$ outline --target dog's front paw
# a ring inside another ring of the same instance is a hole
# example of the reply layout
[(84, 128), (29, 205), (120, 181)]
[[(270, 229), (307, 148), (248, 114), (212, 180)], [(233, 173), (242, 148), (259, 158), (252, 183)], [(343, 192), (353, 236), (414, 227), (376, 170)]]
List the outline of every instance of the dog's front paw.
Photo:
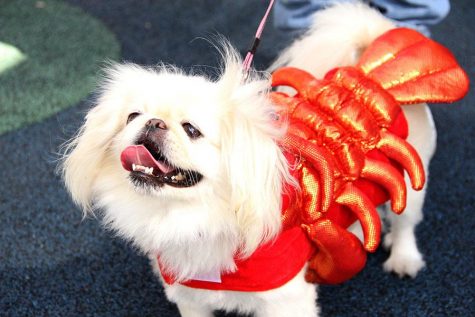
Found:
[(390, 256), (383, 265), (384, 270), (387, 272), (391, 272), (396, 274), (400, 277), (410, 276), (411, 278), (415, 278), (419, 271), (425, 267), (425, 262), (423, 259), (421, 254), (416, 250), (416, 252), (394, 252), (394, 249)]

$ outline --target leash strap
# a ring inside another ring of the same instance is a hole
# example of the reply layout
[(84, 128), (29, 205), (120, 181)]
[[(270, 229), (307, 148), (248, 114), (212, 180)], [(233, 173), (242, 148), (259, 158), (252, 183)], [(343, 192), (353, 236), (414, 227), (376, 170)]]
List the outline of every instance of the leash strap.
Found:
[(253, 58), (255, 54), (260, 43), (260, 39), (266, 23), (269, 15), (274, 3), (274, 0), (270, 0), (268, 7), (260, 23), (256, 33), (251, 47), (248, 51), (244, 61), (243, 66), (244, 72), (248, 72), (251, 66)]

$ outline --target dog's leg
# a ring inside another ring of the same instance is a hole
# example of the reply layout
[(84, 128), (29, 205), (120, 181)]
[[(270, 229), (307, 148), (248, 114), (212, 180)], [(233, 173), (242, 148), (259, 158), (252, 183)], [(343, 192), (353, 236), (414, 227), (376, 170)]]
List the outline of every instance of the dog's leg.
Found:
[[(187, 303), (181, 303), (175, 300), (174, 300), (177, 304), (178, 309), (180, 313), (181, 317), (213, 317), (213, 310), (209, 308), (202, 306), (194, 305)], [(155, 255), (151, 254), (149, 256), (150, 264), (152, 268), (153, 273), (157, 276), (165, 287), (166, 292), (167, 291), (166, 284), (163, 280), (158, 265)], [(167, 296), (171, 295), (167, 293)]]
[(177, 303), (177, 304), (181, 317), (213, 317), (213, 311), (210, 309), (206, 307), (200, 306), (202, 307), (195, 306), (191, 306), (181, 303)]
[(285, 285), (277, 289), (263, 293), (260, 297), (263, 301), (259, 308), (254, 315), (257, 317), (287, 317), (291, 316), (308, 317), (315, 317), (319, 316), (319, 309), (316, 302), (317, 296), (317, 286), (314, 284), (307, 283), (304, 278), (304, 274), (307, 268), (304, 268), (296, 277)]
[(319, 310), (317, 306), (316, 299), (316, 287), (314, 284), (312, 287), (313, 291), (311, 291), (299, 298), (291, 296), (288, 296), (292, 299), (282, 299), (278, 301), (268, 301), (256, 312), (255, 317), (287, 317), (291, 316), (308, 317), (315, 317), (319, 316)]
[[(419, 251), (416, 243), (415, 230), (416, 225), (422, 220), (423, 216), (422, 210), (425, 196), (426, 185), (424, 189), (419, 192), (412, 190), (406, 174), (406, 182), (408, 190), (406, 210), (400, 215), (396, 215), (388, 211), (388, 219), (390, 224), (390, 228), (384, 239), (384, 246), (390, 250), (390, 256), (383, 266), (386, 271), (396, 273), (401, 277), (406, 275), (414, 277), (425, 265), (422, 255)], [(436, 132), (431, 114), (427, 105), (421, 104), (422, 105), (405, 106), (403, 107), (409, 126), (409, 132), (408, 141), (418, 152), (424, 164), (427, 180), (428, 178), (428, 166), (435, 150), (436, 144)]]

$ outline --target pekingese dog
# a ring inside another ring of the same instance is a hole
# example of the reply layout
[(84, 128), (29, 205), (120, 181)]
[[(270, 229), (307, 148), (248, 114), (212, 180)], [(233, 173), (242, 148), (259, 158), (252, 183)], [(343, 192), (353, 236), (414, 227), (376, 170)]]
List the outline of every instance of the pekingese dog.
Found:
[[(104, 212), (104, 224), (131, 242), (150, 257), (153, 266), (157, 266), (157, 255), (178, 282), (218, 272), (231, 272), (235, 270), (236, 252), (241, 257), (249, 256), (261, 243), (271, 240), (279, 233), (282, 184), (290, 180), (286, 160), (275, 141), (286, 131), (272, 123), (273, 106), (266, 96), (269, 81), (251, 76), (245, 81), (241, 62), (236, 52), (229, 46), (224, 49), (224, 70), (219, 80), (213, 82), (203, 77), (186, 75), (176, 68), (165, 66), (147, 69), (134, 65), (117, 65), (110, 70), (97, 105), (87, 115), (85, 124), (70, 145), (71, 150), (64, 160), (64, 179), (75, 202), (86, 210), (99, 209)], [(210, 316), (212, 309), (218, 309), (252, 311), (257, 307), (257, 300), (241, 300), (252, 295), (236, 295), (231, 292), (221, 292), (220, 297), (207, 291), (193, 290), (176, 283), (165, 288), (168, 297), (177, 303), (182, 316)]]
[[(303, 269), (284, 285), (271, 290), (242, 292), (221, 290), (206, 290), (185, 286), (179, 282), (190, 280), (217, 281), (223, 273), (236, 271), (236, 259), (246, 259), (262, 244), (274, 239), (281, 230), (281, 197), (284, 184), (294, 184), (287, 161), (277, 143), (285, 133), (285, 126), (277, 126), (273, 117), (274, 107), (267, 95), (270, 86), (268, 76), (259, 74), (244, 75), (241, 59), (229, 44), (223, 44), (223, 71), (218, 81), (187, 74), (172, 66), (146, 68), (131, 64), (117, 65), (110, 68), (100, 91), (96, 106), (89, 111), (84, 124), (74, 139), (68, 145), (62, 167), (65, 182), (74, 200), (86, 212), (102, 210), (105, 226), (131, 242), (149, 257), (155, 272), (162, 279), (168, 298), (177, 304), (182, 317), (206, 317), (217, 309), (273, 317), (296, 316), (305, 317), (318, 316), (316, 285), (305, 282)], [(299, 66), (320, 77), (332, 67), (354, 64), (361, 50), (377, 37), (394, 26), (378, 13), (361, 5), (346, 4), (336, 6), (317, 14), (313, 28), (281, 55), (275, 64)], [(407, 211), (401, 216), (391, 216), (391, 228), (384, 242), (391, 247), (391, 256), (384, 266), (389, 271), (414, 276), (424, 265), (414, 237), (414, 228), (421, 219), (424, 193), (409, 191)], [(426, 167), (435, 147), (435, 130), (427, 105), (404, 107), (411, 128), (409, 140), (419, 152)], [(164, 282), (163, 269), (176, 283)]]

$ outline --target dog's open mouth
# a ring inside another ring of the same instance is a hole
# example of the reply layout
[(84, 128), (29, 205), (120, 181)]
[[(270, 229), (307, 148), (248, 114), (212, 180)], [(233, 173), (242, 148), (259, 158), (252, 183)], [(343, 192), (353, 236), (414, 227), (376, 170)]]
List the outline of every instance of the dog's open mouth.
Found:
[(143, 143), (139, 141), (137, 145), (128, 146), (121, 154), (121, 159), (122, 165), (127, 171), (131, 172), (130, 176), (133, 182), (144, 186), (148, 185), (153, 186), (162, 186), (166, 184), (175, 187), (191, 187), (198, 183), (203, 177), (200, 173), (175, 167), (169, 163), (167, 159), (153, 143), (144, 141)]

